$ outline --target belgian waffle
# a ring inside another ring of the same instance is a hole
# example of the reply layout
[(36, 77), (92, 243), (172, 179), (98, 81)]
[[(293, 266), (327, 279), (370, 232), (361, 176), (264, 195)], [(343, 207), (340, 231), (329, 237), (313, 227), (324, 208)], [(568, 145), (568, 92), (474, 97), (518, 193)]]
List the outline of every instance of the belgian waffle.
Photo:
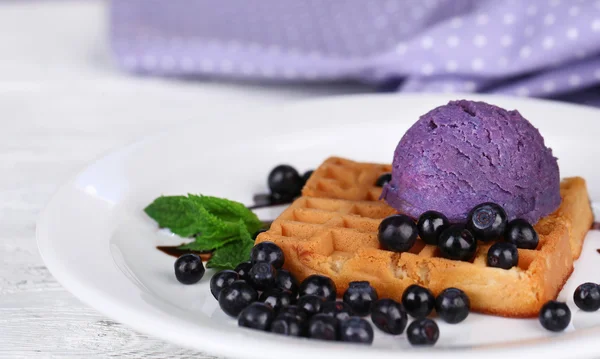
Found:
[(314, 273), (329, 276), (336, 284), (339, 296), (344, 293), (350, 281), (367, 280), (375, 287), (380, 296), (400, 300), (404, 289), (414, 283), (430, 288), (436, 295), (447, 287), (456, 287), (465, 291), (470, 298), (473, 311), (511, 317), (534, 317), (545, 302), (555, 298), (573, 270), (573, 260), (579, 256), (584, 237), (593, 220), (585, 182), (582, 178), (567, 178), (561, 184), (562, 205), (555, 213), (540, 220), (535, 227), (541, 240), (536, 250), (519, 249), (519, 264), (510, 270), (487, 267), (486, 258), (490, 244), (480, 244), (472, 262), (462, 262), (442, 258), (437, 247), (418, 241), (407, 253), (395, 253), (381, 249), (377, 237), (378, 227), (382, 219), (397, 212), (378, 199), (382, 188), (373, 186), (378, 176), (389, 171), (390, 166), (375, 164), (358, 163), (340, 158), (330, 158), (316, 170), (304, 188), (302, 197), (298, 199), (275, 220), (268, 231), (259, 235), (256, 242), (272, 241), (279, 245), (285, 253), (285, 267), (301, 280)]

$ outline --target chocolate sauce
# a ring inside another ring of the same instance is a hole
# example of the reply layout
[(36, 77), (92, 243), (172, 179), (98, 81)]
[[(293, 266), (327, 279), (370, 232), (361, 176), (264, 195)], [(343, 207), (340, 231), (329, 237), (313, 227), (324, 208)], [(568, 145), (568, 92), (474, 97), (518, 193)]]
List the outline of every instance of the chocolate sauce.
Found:
[(600, 249), (597, 249), (597, 252), (600, 253)]
[(185, 254), (191, 253), (199, 255), (203, 261), (209, 260), (213, 253), (209, 251), (201, 252), (183, 249), (178, 249), (182, 244), (175, 246), (157, 246), (156, 248), (160, 251), (166, 254), (177, 258)]

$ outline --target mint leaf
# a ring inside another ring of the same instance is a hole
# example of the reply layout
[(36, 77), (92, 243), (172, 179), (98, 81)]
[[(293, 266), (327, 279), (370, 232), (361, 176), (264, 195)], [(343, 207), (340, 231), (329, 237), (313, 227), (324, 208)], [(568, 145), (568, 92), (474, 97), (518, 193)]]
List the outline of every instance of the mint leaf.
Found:
[(249, 260), (251, 250), (254, 245), (254, 242), (243, 220), (240, 220), (238, 226), (239, 233), (237, 239), (215, 250), (211, 258), (207, 264), (207, 268), (215, 268), (220, 270), (225, 269), (233, 269), (242, 262)]
[(201, 210), (204, 209), (195, 202), (184, 196), (161, 196), (148, 205), (144, 210), (150, 217), (156, 221), (161, 228), (168, 228), (174, 233), (183, 237), (188, 237), (194, 235), (200, 231)]
[(196, 237), (194, 241), (177, 247), (178, 249), (196, 251), (209, 251), (214, 250), (232, 242), (239, 240), (237, 236), (230, 238), (224, 238), (218, 237), (212, 238), (208, 238), (200, 235)]
[(241, 203), (235, 201), (209, 196), (188, 194), (188, 197), (193, 201), (206, 209), (211, 214), (221, 220), (235, 225), (237, 232), (237, 224), (240, 219), (243, 221), (250, 233), (254, 233), (262, 227), (262, 223), (254, 213)]

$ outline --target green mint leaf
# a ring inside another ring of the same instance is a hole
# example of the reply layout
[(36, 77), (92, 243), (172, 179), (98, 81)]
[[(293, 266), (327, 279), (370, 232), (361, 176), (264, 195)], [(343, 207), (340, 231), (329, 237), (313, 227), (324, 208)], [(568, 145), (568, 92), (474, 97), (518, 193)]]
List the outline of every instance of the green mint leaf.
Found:
[(251, 248), (255, 245), (245, 224), (241, 219), (238, 226), (239, 232), (237, 239), (215, 250), (211, 258), (207, 264), (207, 268), (215, 268), (220, 270), (225, 269), (233, 269), (242, 262), (249, 260)]
[(237, 224), (240, 219), (243, 221), (250, 233), (254, 233), (262, 227), (262, 223), (254, 213), (241, 203), (238, 202), (216, 197), (189, 194), (188, 197), (193, 201), (206, 209), (209, 213), (225, 222), (235, 223), (237, 232)]
[(198, 251), (198, 252), (215, 250), (229, 243), (239, 240), (238, 236), (230, 238), (219, 238), (221, 237), (213, 238), (208, 238), (200, 235), (195, 238), (194, 242), (192, 242), (179, 246), (178, 249), (185, 250)]
[(155, 220), (161, 228), (168, 228), (174, 233), (183, 237), (188, 237), (194, 235), (200, 231), (201, 210), (203, 209), (194, 201), (184, 196), (160, 196), (144, 209), (148, 216)]

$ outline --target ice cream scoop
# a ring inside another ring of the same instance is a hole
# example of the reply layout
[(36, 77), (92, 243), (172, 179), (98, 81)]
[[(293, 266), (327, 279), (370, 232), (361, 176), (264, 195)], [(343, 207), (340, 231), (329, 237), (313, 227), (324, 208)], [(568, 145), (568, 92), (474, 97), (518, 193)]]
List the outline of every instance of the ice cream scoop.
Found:
[(391, 206), (401, 212), (416, 218), (426, 211), (435, 210), (445, 214), (451, 222), (465, 222), (469, 211), (477, 205), (486, 202), (494, 202), (502, 206), (510, 219), (521, 218), (533, 223), (557, 209), (561, 201), (559, 167), (551, 149), (547, 147), (539, 131), (516, 110), (509, 111), (487, 103), (459, 100), (436, 108), (421, 117), (403, 136), (394, 152), (392, 179), (384, 188), (382, 198)]

